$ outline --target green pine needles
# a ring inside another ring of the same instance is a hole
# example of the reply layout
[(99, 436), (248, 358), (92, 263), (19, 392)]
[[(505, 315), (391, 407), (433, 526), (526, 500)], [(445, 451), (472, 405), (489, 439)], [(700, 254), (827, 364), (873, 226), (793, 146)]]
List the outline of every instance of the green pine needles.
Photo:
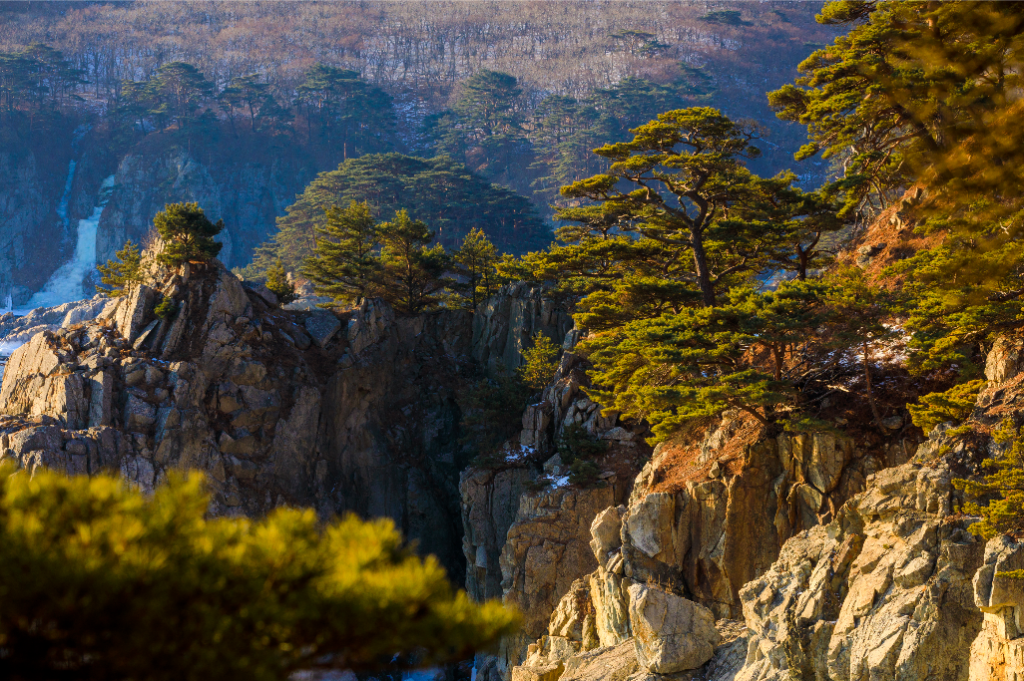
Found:
[(1024, 429), (1015, 427), (1011, 421), (1005, 421), (993, 434), (993, 441), (1002, 446), (1002, 451), (983, 461), (988, 472), (981, 481), (958, 479), (954, 480), (954, 486), (977, 500), (965, 503), (963, 509), (966, 514), (981, 516), (982, 520), (969, 528), (972, 533), (987, 539), (1002, 534), (1012, 534), (1018, 536), (1024, 534)]
[(153, 224), (164, 243), (164, 249), (158, 256), (158, 261), (165, 266), (173, 268), (188, 262), (205, 263), (214, 258), (220, 252), (222, 245), (212, 238), (220, 233), (224, 227), (223, 220), (213, 224), (195, 202), (169, 204), (154, 217)]
[(265, 284), (270, 291), (275, 294), (280, 304), (285, 305), (294, 301), (299, 297), (296, 291), (295, 284), (288, 280), (286, 271), (282, 263), (279, 258), (272, 267), (267, 270)]
[(67, 476), (41, 467), (31, 478), (8, 465), (0, 468), (0, 603), (1, 677), (29, 679), (251, 679), (255, 681), (286, 681), (295, 671), (338, 668), (372, 671), (388, 667), (398, 653), (414, 654), (422, 665), (459, 660), (513, 632), (518, 617), (495, 602), (476, 604), (463, 592), (455, 592), (435, 558), (420, 558), (404, 543), (390, 520), (363, 521), (353, 516), (325, 524), (313, 510), (280, 508), (261, 519), (211, 517), (203, 477), (174, 473), (149, 496), (113, 476)]
[(532, 345), (522, 352), (524, 364), (518, 368), (519, 375), (524, 384), (535, 390), (543, 389), (551, 380), (558, 365), (557, 360), (561, 348), (556, 344), (541, 331), (537, 331), (532, 338)]
[(141, 253), (137, 245), (129, 239), (121, 249), (115, 253), (116, 260), (108, 260), (106, 264), (97, 266), (100, 276), (101, 285), (96, 287), (97, 292), (110, 297), (118, 297), (124, 293), (124, 289), (129, 283), (142, 281)]
[(364, 297), (382, 297), (403, 314), (414, 314), (444, 306), (474, 309), (496, 290), (500, 280), (495, 271), (496, 249), (480, 228), (470, 230), (459, 249), (450, 254), (435, 239), (435, 234), (424, 221), (413, 219), (407, 210), (398, 210), (391, 221), (376, 222), (368, 203), (353, 201), (344, 209), (335, 206), (328, 210), (326, 224), (316, 228), (317, 239), (313, 256), (306, 260), (302, 271), (313, 283), (318, 295), (331, 296), (337, 304), (351, 304)]

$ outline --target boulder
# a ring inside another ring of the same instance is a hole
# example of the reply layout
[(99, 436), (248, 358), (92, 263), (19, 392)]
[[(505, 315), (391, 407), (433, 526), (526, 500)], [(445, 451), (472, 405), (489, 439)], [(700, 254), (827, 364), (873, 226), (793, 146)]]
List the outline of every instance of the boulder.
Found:
[(950, 471), (907, 464), (870, 476), (867, 490), (849, 501), (840, 516), (827, 526), (817, 526), (788, 540), (772, 568), (740, 590), (745, 621), (751, 632), (750, 652), (738, 681), (781, 681), (793, 678), (825, 678), (837, 680), (924, 681), (967, 678), (970, 644), (981, 626), (981, 613), (975, 610), (969, 582), (981, 560), (981, 545), (967, 532), (968, 519), (949, 519)]
[(244, 281), (243, 285), (245, 289), (253, 293), (261, 299), (271, 307), (276, 307), (279, 303), (278, 297), (273, 292), (269, 290), (265, 284), (257, 282)]
[(624, 681), (639, 670), (634, 643), (630, 640), (617, 645), (603, 647), (577, 655), (566, 661), (564, 671), (559, 681)]
[(984, 563), (978, 570), (973, 579), (974, 600), (977, 607), (986, 613), (996, 613), (1005, 608), (1021, 609), (1024, 616), (1024, 579), (1005, 576), (1004, 574), (1024, 570), (1024, 543), (1019, 542), (1008, 536), (1003, 535), (992, 539), (986, 544)]
[(652, 585), (635, 584), (629, 587), (630, 602), (629, 609), (637, 659), (640, 665), (655, 674), (669, 674), (698, 668), (710, 660), (721, 638), (715, 627), (715, 619), (710, 610), (692, 601)]
[(327, 310), (317, 310), (309, 314), (305, 321), (305, 328), (314, 343), (321, 348), (325, 346), (337, 333), (341, 328), (341, 323), (333, 313)]
[(975, 574), (973, 581), (974, 601), (983, 614), (982, 628), (970, 649), (970, 681), (999, 681), (1024, 678), (1024, 580), (999, 574), (1024, 569), (1024, 544), (1004, 535), (990, 539), (985, 548), (984, 563)]
[(622, 515), (625, 508), (621, 507), (609, 507), (595, 517), (590, 529), (592, 538), (590, 545), (599, 564), (606, 565), (610, 554), (622, 546), (621, 538)]

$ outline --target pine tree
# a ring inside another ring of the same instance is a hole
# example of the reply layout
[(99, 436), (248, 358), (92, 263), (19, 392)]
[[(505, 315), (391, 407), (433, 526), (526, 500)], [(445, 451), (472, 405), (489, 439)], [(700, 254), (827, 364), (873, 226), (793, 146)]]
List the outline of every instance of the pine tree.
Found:
[(921, 396), (916, 404), (907, 404), (913, 423), (927, 434), (935, 427), (946, 422), (960, 423), (968, 418), (975, 408), (978, 395), (987, 382), (981, 378), (956, 385), (944, 392), (934, 392)]
[(334, 206), (347, 206), (353, 201), (367, 203), (374, 218), (381, 221), (407, 206), (412, 218), (425, 221), (436, 230), (438, 243), (454, 251), (472, 229), (481, 228), (499, 251), (519, 252), (547, 246), (551, 235), (528, 200), (469, 171), (465, 166), (446, 157), (423, 159), (394, 153), (368, 155), (346, 161), (333, 170), (319, 174), (277, 220), (278, 231), (269, 242), (256, 249), (253, 265), (244, 270), (245, 277), (257, 279), (280, 258), (288, 270), (298, 270), (313, 252), (317, 242), (317, 229), (325, 226), (327, 210)]
[(632, 322), (619, 329), (601, 334), (587, 340), (581, 349), (596, 367), (591, 377), (595, 386), (586, 393), (606, 409), (618, 411), (626, 416), (647, 420), (651, 424), (655, 441), (666, 439), (691, 418), (716, 415), (729, 408), (743, 410), (762, 423), (769, 422), (764, 410), (789, 401), (791, 388), (788, 383), (774, 379), (770, 372), (749, 362), (748, 351), (757, 341), (757, 325), (746, 310), (727, 305), (687, 308), (677, 313)]
[(556, 344), (541, 331), (537, 331), (532, 337), (532, 345), (522, 352), (524, 363), (518, 368), (517, 372), (525, 385), (535, 390), (540, 390), (551, 382), (558, 365), (557, 361), (561, 348)]
[(427, 246), (433, 241), (434, 235), (422, 221), (411, 219), (406, 210), (399, 210), (391, 222), (381, 223), (377, 229), (377, 237), (381, 245), (380, 258), (380, 294), (400, 312), (407, 314), (416, 314), (435, 305), (444, 286), (443, 275), (448, 268), (449, 260), (441, 245)]
[(481, 228), (475, 228), (468, 233), (460, 248), (451, 256), (454, 273), (461, 281), (455, 287), (465, 299), (469, 308), (475, 312), (479, 304), (488, 298), (496, 288), (496, 279), (495, 264), (497, 260), (497, 251)]
[(331, 207), (326, 214), (326, 225), (317, 229), (317, 241), (313, 256), (306, 260), (302, 271), (313, 282), (317, 295), (330, 296), (339, 303), (351, 303), (360, 298), (380, 294), (379, 279), (381, 264), (377, 257), (378, 241), (377, 225), (366, 202), (352, 201), (346, 209)]
[(212, 238), (224, 228), (223, 221), (219, 221), (215, 224), (208, 219), (196, 202), (186, 203), (167, 204), (164, 210), (156, 214), (153, 221), (155, 227), (164, 244), (164, 248), (158, 257), (159, 262), (168, 267), (177, 267), (188, 262), (204, 263), (215, 257), (223, 246)]
[[(1024, 429), (1016, 428), (1011, 420), (1006, 420), (993, 434), (995, 453), (983, 461), (987, 471), (982, 480), (957, 479), (953, 481), (956, 487), (975, 499), (965, 504), (963, 511), (968, 514), (982, 517), (982, 521), (972, 524), (969, 528), (972, 533), (987, 539), (1003, 534), (1019, 535), (1024, 529)], [(1018, 570), (1010, 574), (1018, 578), (1024, 578), (1024, 571)]]
[(516, 78), (509, 74), (481, 68), (460, 85), (458, 95), (450, 111), (444, 111), (429, 117), (424, 121), (424, 134), (431, 142), (436, 153), (449, 155), (467, 165), (473, 170), (505, 185), (511, 185), (510, 179), (515, 170), (515, 160), (529, 152), (524, 129), (522, 91)]
[(112, 475), (67, 476), (41, 467), (30, 477), (7, 465), (0, 474), (0, 621), (0, 677), (12, 679), (252, 679), (256, 681), (284, 681), (300, 670), (356, 669), (369, 672), (390, 668), (398, 655), (426, 666), (459, 660), (513, 632), (517, 617), (496, 603), (474, 604), (464, 592), (455, 592), (434, 557), (419, 558), (402, 541), (391, 520), (360, 521), (355, 515), (325, 524), (313, 510), (280, 508), (259, 520), (213, 516), (202, 476), (171, 473), (167, 482), (148, 495)]
[(270, 291), (274, 293), (281, 305), (286, 305), (294, 301), (299, 297), (294, 284), (288, 280), (286, 272), (282, 263), (279, 259), (273, 267), (268, 270), (265, 284)]
[(304, 74), (304, 80), (296, 89), (297, 94), (296, 103), (306, 114), (309, 139), (313, 141), (313, 122), (317, 122), (319, 138), (327, 147), (340, 150), (344, 159), (368, 153), (379, 152), (390, 146), (395, 124), (394, 112), (390, 95), (364, 81), (358, 72), (317, 63)]
[(108, 260), (105, 265), (96, 266), (101, 275), (101, 285), (96, 287), (97, 292), (110, 297), (117, 297), (123, 294), (127, 284), (141, 281), (142, 277), (141, 264), (141, 254), (138, 247), (129, 239), (122, 249), (115, 253), (116, 260)]
[(205, 100), (213, 94), (213, 84), (193, 65), (183, 62), (169, 62), (160, 67), (148, 85), (155, 105), (151, 113), (163, 121), (176, 121), (180, 128), (189, 128), (197, 119), (197, 115)]
[(613, 162), (607, 173), (576, 182), (562, 189), (563, 196), (579, 200), (585, 205), (561, 209), (557, 217), (569, 223), (555, 234), (560, 243), (545, 252), (530, 253), (518, 263), (501, 262), (499, 271), (554, 283), (556, 293), (581, 298), (576, 322), (591, 330), (614, 328), (636, 318), (650, 318), (693, 305), (715, 305), (719, 297), (774, 261), (775, 266), (805, 270), (822, 255), (817, 243), (826, 226), (822, 202), (792, 187), (793, 174), (763, 180), (742, 166), (741, 159), (758, 156), (750, 132), (710, 108), (694, 108), (663, 113), (657, 120), (635, 129), (633, 141), (606, 145), (594, 151)]
[[(250, 131), (257, 132), (257, 119), (275, 110), (278, 106), (273, 96), (269, 91), (269, 84), (260, 82), (258, 75), (255, 74), (233, 78), (218, 97), (226, 111), (230, 112), (237, 108), (243, 109), (250, 119)], [(234, 126), (234, 117), (230, 115), (230, 120)]]
[(769, 96), (780, 117), (807, 124), (812, 142), (799, 156), (819, 153), (842, 160), (844, 175), (832, 189), (846, 194), (845, 212), (885, 205), (912, 183), (919, 185), (918, 198), (901, 206), (918, 222), (917, 231), (942, 243), (895, 265), (888, 274), (904, 276), (903, 298), (907, 329), (913, 333), (910, 366), (919, 372), (956, 366), (965, 381), (978, 376), (982, 349), (999, 329), (1014, 326), (1024, 317), (1024, 231), (1021, 226), (1024, 138), (1019, 124), (1021, 56), (1024, 45), (1024, 16), (1015, 2), (831, 2), (824, 7), (819, 22), (852, 24), (849, 33), (801, 64), (801, 78)]

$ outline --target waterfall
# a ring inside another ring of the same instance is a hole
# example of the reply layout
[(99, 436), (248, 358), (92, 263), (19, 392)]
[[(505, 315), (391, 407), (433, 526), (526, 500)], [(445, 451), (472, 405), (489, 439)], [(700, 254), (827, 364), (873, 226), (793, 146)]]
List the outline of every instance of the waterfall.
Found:
[(56, 212), (61, 219), (63, 225), (66, 231), (69, 226), (67, 211), (70, 195), (72, 188), (76, 164), (75, 160), (69, 161), (69, 169), (63, 193), (59, 202), (56, 208)]
[[(91, 297), (92, 291), (86, 292), (83, 286), (84, 280), (96, 268), (96, 239), (98, 226), (101, 214), (109, 199), (114, 183), (114, 175), (103, 180), (93, 213), (87, 218), (79, 220), (77, 228), (77, 242), (73, 258), (58, 269), (51, 277), (42, 290), (33, 295), (26, 306), (30, 308), (54, 306)], [(66, 197), (62, 202), (66, 214)], [(75, 167), (72, 161), (71, 173)], [(70, 188), (71, 178), (67, 181)]]

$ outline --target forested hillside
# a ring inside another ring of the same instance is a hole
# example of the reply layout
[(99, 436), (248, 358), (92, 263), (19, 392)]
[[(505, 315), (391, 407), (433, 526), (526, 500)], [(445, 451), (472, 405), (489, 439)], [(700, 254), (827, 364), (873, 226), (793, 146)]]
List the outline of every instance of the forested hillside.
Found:
[[(100, 258), (111, 256), (127, 237), (142, 239), (152, 216), (168, 201), (197, 200), (226, 222), (224, 260), (240, 267), (273, 231), (273, 222), (316, 175), (364, 153), (398, 152), (426, 158), (445, 153), (474, 173), (530, 199), (540, 220), (549, 217), (558, 187), (603, 169), (590, 150), (610, 140), (627, 139), (629, 129), (668, 109), (712, 102), (733, 117), (756, 119), (762, 127), (762, 157), (751, 164), (765, 175), (793, 165), (792, 154), (806, 139), (803, 129), (772, 117), (763, 93), (793, 77), (797, 62), (833, 36), (833, 29), (813, 22), (817, 3), (570, 2), (146, 3), (4, 3), (0, 8), (0, 172), (10, 180), (5, 202), (19, 218), (0, 267), (4, 285), (26, 293), (39, 287), (53, 268), (73, 255), (77, 220), (91, 215), (102, 179), (116, 174), (114, 190), (100, 220), (97, 238)], [(55, 247), (33, 259), (21, 254), (29, 225)], [(810, 161), (798, 171), (813, 185), (824, 176), (828, 164)], [(495, 244), (510, 240), (510, 235), (493, 233)]]

